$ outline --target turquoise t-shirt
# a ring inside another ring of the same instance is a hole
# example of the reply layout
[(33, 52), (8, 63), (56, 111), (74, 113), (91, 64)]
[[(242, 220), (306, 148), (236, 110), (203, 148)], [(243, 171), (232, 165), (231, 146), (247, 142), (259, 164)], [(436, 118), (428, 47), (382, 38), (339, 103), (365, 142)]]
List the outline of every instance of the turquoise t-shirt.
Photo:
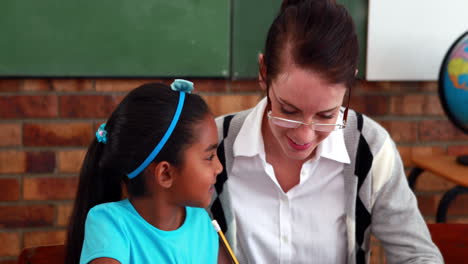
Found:
[(88, 213), (85, 225), (85, 235), (79, 264), (85, 264), (96, 258), (103, 257), (114, 258), (123, 264), (152, 263), (208, 263), (217, 263), (219, 242), (217, 234), (205, 209), (190, 207), (186, 207), (186, 218), (181, 227), (173, 231), (166, 231), (158, 229), (144, 220), (133, 207), (129, 200), (125, 199), (121, 201), (101, 204), (94, 207)]

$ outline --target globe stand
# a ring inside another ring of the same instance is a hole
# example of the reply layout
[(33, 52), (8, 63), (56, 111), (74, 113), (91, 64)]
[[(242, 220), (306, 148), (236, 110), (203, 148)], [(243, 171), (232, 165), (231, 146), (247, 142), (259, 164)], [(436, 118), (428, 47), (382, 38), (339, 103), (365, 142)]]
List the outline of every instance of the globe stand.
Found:
[(456, 160), (458, 164), (460, 164), (464, 166), (468, 166), (468, 155), (459, 155), (461, 156), (457, 156)]

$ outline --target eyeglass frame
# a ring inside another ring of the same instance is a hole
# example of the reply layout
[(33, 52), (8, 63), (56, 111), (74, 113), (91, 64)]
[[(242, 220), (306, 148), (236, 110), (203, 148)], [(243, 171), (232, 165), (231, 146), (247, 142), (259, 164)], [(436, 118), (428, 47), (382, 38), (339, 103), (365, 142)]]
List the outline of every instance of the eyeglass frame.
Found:
[[(330, 130), (330, 132), (338, 129), (342, 129), (346, 128), (348, 113), (349, 106), (351, 94), (351, 87), (349, 87), (347, 104), (343, 114), (343, 120), (342, 124), (325, 124), (313, 122), (309, 123), (307, 123), (300, 121), (294, 120), (278, 117), (271, 115), (271, 110), (268, 111), (267, 114), (268, 119), (275, 119), (291, 123), (298, 124), (296, 127), (289, 127), (292, 128), (297, 128), (301, 126), (302, 125), (308, 126), (314, 128), (318, 125), (319, 126), (332, 126), (336, 127), (336, 129)], [(267, 96), (269, 101), (269, 94), (267, 91)], [(276, 124), (274, 124), (279, 126), (281, 125)]]

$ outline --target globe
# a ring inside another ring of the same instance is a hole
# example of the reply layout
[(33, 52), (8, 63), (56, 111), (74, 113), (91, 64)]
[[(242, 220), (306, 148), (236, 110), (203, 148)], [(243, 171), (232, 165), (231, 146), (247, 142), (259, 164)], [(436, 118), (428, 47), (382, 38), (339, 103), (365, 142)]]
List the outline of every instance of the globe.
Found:
[[(440, 68), (439, 79), (439, 95), (442, 106), (449, 119), (453, 124), (464, 132), (468, 134), (468, 30), (458, 38), (452, 45), (447, 52)], [(468, 155), (458, 156), (457, 161), (462, 164), (468, 165)]]

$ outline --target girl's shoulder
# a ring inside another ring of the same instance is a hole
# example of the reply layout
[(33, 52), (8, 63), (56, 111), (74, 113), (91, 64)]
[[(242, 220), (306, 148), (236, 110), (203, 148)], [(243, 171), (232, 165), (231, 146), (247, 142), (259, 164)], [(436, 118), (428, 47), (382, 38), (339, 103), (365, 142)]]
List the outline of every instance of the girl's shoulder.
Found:
[(130, 207), (131, 205), (127, 198), (123, 200), (114, 202), (109, 202), (96, 205), (90, 209), (88, 213), (88, 217), (91, 216), (101, 216), (99, 217), (111, 216), (111, 217), (116, 214), (121, 214), (127, 212), (129, 212), (131, 208)]

